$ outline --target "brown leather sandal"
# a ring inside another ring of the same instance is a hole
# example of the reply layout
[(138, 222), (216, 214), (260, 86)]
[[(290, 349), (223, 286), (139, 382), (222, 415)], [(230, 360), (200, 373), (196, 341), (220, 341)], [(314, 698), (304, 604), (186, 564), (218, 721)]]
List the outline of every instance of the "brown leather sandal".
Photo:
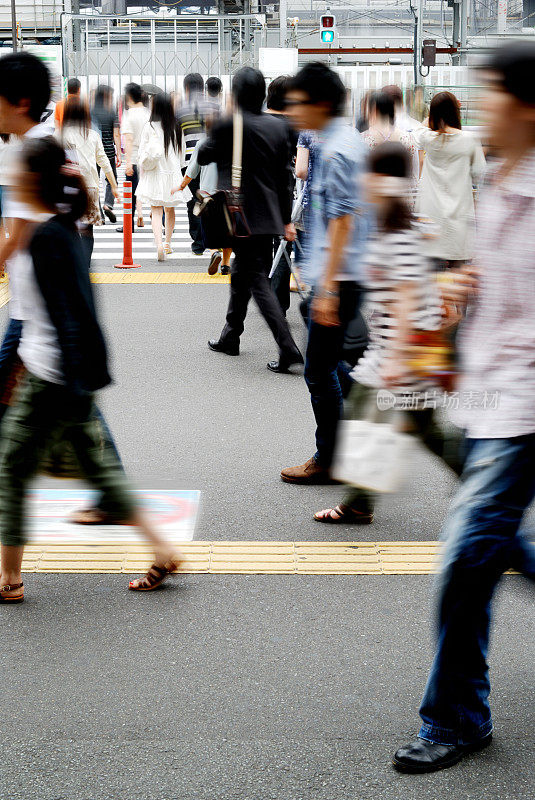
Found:
[(314, 520), (320, 522), (330, 524), (371, 524), (373, 521), (373, 514), (369, 513), (360, 512), (342, 504), (340, 504), (332, 508), (325, 509), (314, 514)]
[[(5, 585), (0, 587), (0, 603), (11, 604), (22, 603), (24, 600), (24, 584), (21, 582), (17, 584)], [(4, 592), (16, 591), (14, 590), (23, 590), (15, 595), (5, 595)]]
[(151, 591), (160, 586), (169, 574), (177, 570), (181, 562), (177, 560), (167, 562), (163, 565), (152, 564), (143, 578), (134, 580), (129, 583), (129, 589), (135, 591)]

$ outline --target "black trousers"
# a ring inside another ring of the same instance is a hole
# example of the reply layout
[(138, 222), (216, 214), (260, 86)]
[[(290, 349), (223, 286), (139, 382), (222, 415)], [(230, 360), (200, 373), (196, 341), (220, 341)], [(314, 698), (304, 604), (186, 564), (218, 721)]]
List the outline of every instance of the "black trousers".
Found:
[[(187, 203), (187, 207), (189, 227), (189, 232), (192, 242), (192, 250), (201, 252), (206, 250), (202, 234), (200, 218), (193, 213), (195, 205), (197, 201), (197, 192), (200, 187), (200, 176), (191, 180), (188, 187), (194, 197)], [(186, 169), (183, 169), (181, 174), (185, 175)]]
[[(113, 208), (115, 202), (115, 198), (112, 192), (110, 183), (106, 179), (105, 203), (109, 208)], [(111, 154), (112, 153), (105, 153), (108, 155), (114, 176), (117, 182), (117, 170), (115, 160), (115, 153)]]
[(225, 326), (220, 337), (221, 342), (230, 345), (237, 345), (243, 330), (249, 301), (252, 296), (269, 327), (279, 347), (281, 355), (291, 357), (300, 351), (291, 335), (287, 322), (276, 297), (271, 289), (268, 276), (271, 268), (273, 248), (273, 235), (253, 235), (246, 239), (235, 239), (233, 246), (235, 257), (231, 270), (230, 296)]
[(126, 176), (126, 180), (132, 182), (132, 231), (135, 232), (136, 208), (136, 193), (139, 181), (139, 174), (137, 165), (133, 165), (133, 176)]

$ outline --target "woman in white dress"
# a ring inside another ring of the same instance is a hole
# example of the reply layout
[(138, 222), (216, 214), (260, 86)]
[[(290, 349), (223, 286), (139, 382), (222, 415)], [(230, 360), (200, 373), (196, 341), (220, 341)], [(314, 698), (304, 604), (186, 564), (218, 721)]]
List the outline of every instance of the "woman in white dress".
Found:
[[(180, 141), (177, 123), (169, 95), (159, 94), (153, 97), (150, 120), (143, 129), (139, 149), (138, 162), (142, 172), (137, 191), (137, 195), (142, 202), (151, 205), (152, 227), (157, 250), (158, 261), (165, 261), (165, 255), (172, 253), (171, 240), (175, 224), (175, 208), (192, 198), (189, 190), (172, 194), (172, 190), (176, 185), (181, 174), (180, 155)], [(165, 208), (165, 243), (162, 242), (162, 221)]]
[(462, 130), (458, 99), (450, 92), (439, 92), (431, 101), (428, 125), (412, 132), (419, 148), (425, 151), (425, 158), (417, 197), (416, 212), (419, 216), (430, 218), (437, 226), (437, 236), (427, 240), (427, 255), (439, 261), (441, 268), (448, 268), (470, 260), (473, 254), (474, 208), (473, 189), (485, 170), (485, 157), (480, 143), (474, 134)]

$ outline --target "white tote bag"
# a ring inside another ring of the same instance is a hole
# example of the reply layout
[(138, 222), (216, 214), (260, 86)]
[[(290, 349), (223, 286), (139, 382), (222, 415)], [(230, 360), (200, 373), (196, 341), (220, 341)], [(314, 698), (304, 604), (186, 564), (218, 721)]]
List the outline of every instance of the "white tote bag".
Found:
[(348, 484), (375, 492), (385, 493), (398, 491), (401, 486), (407, 466), (406, 456), (411, 437), (396, 430), (392, 423), (378, 423), (367, 420), (342, 420), (339, 424), (337, 446), (331, 473), (334, 478)]

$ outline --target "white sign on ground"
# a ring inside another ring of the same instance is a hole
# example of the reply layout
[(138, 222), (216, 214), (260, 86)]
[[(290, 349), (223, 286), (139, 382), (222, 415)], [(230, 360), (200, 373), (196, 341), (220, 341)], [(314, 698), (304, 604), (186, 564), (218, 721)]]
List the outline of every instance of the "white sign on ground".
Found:
[[(69, 515), (74, 511), (93, 506), (99, 494), (93, 490), (77, 489), (70, 490), (38, 488), (29, 493), (28, 503), (29, 543), (91, 544), (128, 543), (146, 543), (135, 527), (123, 525), (78, 525), (68, 521)], [(200, 497), (200, 491), (141, 490), (137, 493), (143, 509), (148, 513), (150, 519), (161, 535), (171, 542), (191, 541), (194, 537)]]

